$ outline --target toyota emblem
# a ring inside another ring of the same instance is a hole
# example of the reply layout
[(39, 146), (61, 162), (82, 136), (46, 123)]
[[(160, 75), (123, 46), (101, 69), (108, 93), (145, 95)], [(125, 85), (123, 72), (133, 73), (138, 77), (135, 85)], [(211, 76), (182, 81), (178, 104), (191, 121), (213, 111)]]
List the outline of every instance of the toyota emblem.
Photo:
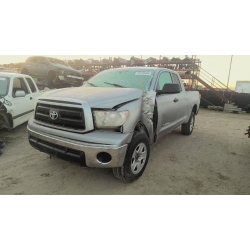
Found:
[(50, 119), (53, 120), (57, 120), (59, 116), (58, 112), (54, 110), (50, 110), (49, 113)]

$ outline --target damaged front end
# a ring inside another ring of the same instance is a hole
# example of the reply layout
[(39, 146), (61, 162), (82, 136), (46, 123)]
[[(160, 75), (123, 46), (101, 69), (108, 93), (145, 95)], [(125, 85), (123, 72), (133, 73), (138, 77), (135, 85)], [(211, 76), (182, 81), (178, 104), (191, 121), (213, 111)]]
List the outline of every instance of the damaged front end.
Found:
[(150, 141), (150, 145), (151, 144), (155, 141), (155, 131), (156, 127), (155, 126), (157, 121), (156, 120), (157, 117), (156, 116), (157, 112), (154, 112), (156, 107), (155, 106), (156, 92), (152, 91), (147, 91), (149, 92), (143, 92), (142, 99), (142, 107), (141, 120), (145, 127), (146, 127)]
[(13, 125), (10, 118), (10, 114), (7, 113), (7, 109), (4, 104), (0, 101), (0, 129), (4, 128), (9, 129), (10, 129), (14, 126)]
[(78, 87), (82, 85), (84, 80), (84, 79), (80, 73), (78, 75), (77, 73), (66, 70), (60, 70), (57, 76), (57, 84), (62, 84), (64, 85)]

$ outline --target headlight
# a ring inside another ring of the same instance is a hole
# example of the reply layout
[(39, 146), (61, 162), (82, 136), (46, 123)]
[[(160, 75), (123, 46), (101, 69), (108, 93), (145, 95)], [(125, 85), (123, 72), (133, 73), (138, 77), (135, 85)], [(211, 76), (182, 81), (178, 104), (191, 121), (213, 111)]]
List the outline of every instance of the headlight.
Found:
[(126, 122), (129, 115), (129, 111), (93, 111), (93, 113), (95, 124), (97, 128), (116, 128), (122, 126)]

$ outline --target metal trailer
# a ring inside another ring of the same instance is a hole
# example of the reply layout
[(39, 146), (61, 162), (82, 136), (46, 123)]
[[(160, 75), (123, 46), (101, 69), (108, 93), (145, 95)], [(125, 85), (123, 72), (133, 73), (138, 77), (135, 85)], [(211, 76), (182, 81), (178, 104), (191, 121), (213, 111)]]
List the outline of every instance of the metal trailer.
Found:
[(250, 81), (237, 81), (236, 84), (235, 92), (240, 93), (250, 93)]

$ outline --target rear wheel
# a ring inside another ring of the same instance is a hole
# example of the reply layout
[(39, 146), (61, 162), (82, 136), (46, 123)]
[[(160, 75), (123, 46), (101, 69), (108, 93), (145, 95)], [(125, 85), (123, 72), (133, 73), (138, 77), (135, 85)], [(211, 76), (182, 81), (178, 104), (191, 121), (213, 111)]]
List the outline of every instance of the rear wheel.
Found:
[(132, 182), (138, 179), (143, 173), (147, 165), (148, 160), (150, 152), (150, 147), (149, 140), (146, 134), (142, 132), (135, 132), (131, 142), (128, 147), (126, 155), (124, 164), (122, 167), (118, 168), (113, 168), (113, 173), (116, 178), (125, 182)]
[(5, 147), (5, 143), (4, 139), (1, 139), (0, 137), (0, 156), (1, 156), (3, 152), (2, 153), (2, 149)]
[(25, 68), (24, 68), (21, 70), (21, 74), (28, 74), (28, 70)]
[(195, 115), (193, 111), (192, 110), (188, 123), (184, 124), (182, 124), (181, 129), (182, 134), (186, 135), (190, 135), (193, 131), (195, 120)]

